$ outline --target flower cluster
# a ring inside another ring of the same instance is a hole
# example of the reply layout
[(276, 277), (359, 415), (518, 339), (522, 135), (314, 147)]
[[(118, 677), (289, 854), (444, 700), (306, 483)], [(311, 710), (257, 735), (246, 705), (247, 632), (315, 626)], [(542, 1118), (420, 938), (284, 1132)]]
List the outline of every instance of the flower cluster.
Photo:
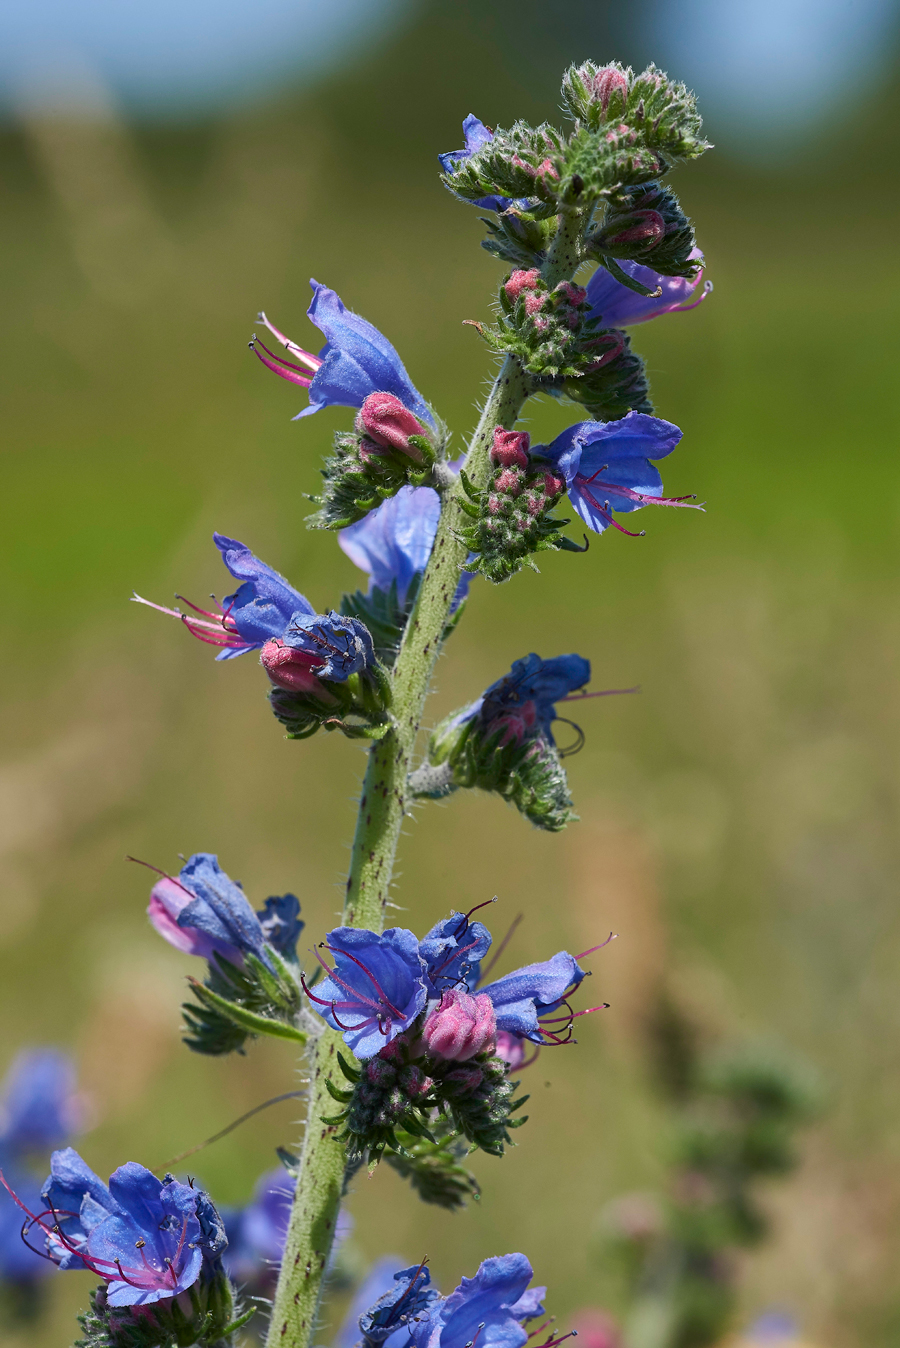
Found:
[(571, 1043), (575, 1016), (568, 1000), (586, 976), (574, 957), (562, 950), (547, 961), (527, 966), (483, 986), (482, 963), (493, 941), (486, 926), (456, 912), (433, 927), (421, 941), (408, 929), (393, 928), (381, 934), (345, 926), (330, 932), (324, 947), (335, 959), (324, 980), (305, 990), (313, 1006), (363, 1064), (358, 1071), (342, 1060), (342, 1070), (353, 1088), (330, 1093), (347, 1108), (333, 1121), (343, 1122), (351, 1153), (375, 1161), (388, 1150), (404, 1153), (397, 1133), (432, 1138), (431, 1125), (444, 1117), (476, 1147), (501, 1155), (510, 1128), (520, 1125), (510, 1117), (525, 1101), (514, 1099), (515, 1085), (508, 1080), (508, 1067), (523, 1065), (525, 1042), (540, 1045)]
[(426, 763), (410, 776), (413, 795), (435, 799), (465, 787), (496, 792), (522, 812), (536, 827), (557, 832), (575, 817), (561, 756), (579, 748), (584, 739), (578, 726), (576, 745), (560, 752), (551, 727), (559, 719), (556, 705), (630, 690), (609, 690), (575, 693), (591, 680), (590, 662), (575, 653), (544, 660), (534, 653), (514, 663), (509, 673), (491, 685), (480, 698), (441, 721), (430, 737)]
[(304, 1041), (306, 1036), (297, 1026), (300, 1004), (296, 944), (304, 924), (299, 918), (300, 903), (292, 893), (268, 898), (261, 912), (254, 912), (240, 885), (229, 878), (212, 854), (198, 853), (185, 862), (177, 878), (165, 875), (153, 886), (147, 911), (154, 928), (175, 948), (208, 961), (206, 982), (190, 979), (195, 1000), (183, 1006), (188, 1032), (186, 1043), (197, 1052), (217, 1055), (241, 1049), (248, 1035), (267, 1034)]
[(255, 336), (250, 345), (262, 362), (281, 377), (308, 389), (310, 402), (297, 418), (308, 416), (324, 407), (335, 405), (360, 409), (352, 433), (339, 432), (335, 439), (335, 452), (323, 471), (325, 486), (314, 522), (323, 528), (345, 528), (407, 484), (422, 485), (431, 478), (436, 464), (444, 455), (444, 431), (435, 414), (415, 388), (395, 348), (370, 322), (347, 310), (334, 291), (312, 280), (313, 300), (306, 314), (326, 337), (326, 344), (318, 356), (305, 351), (281, 332), (261, 313), (258, 318), (295, 360), (291, 362), (275, 354)]
[(241, 542), (216, 533), (213, 539), (231, 576), (242, 583), (234, 593), (225, 597), (218, 612), (202, 610), (190, 603), (191, 614), (153, 604), (135, 594), (135, 600), (180, 619), (194, 637), (221, 648), (216, 660), (228, 660), (256, 649), (272, 686), (270, 698), (275, 716), (285, 725), (290, 738), (307, 738), (320, 728), (341, 730), (350, 737), (376, 738), (386, 730), (390, 690), (367, 627), (357, 617), (332, 611), (319, 615), (306, 598)]
[[(392, 1260), (383, 1258), (370, 1272), (335, 1339), (335, 1348), (351, 1348), (358, 1333), (365, 1348), (383, 1344), (390, 1348), (468, 1348), (475, 1342), (497, 1348), (522, 1348), (530, 1336), (524, 1324), (544, 1314), (545, 1287), (530, 1287), (534, 1271), (525, 1256), (517, 1253), (485, 1259), (472, 1279), (463, 1277), (459, 1286), (448, 1296), (442, 1296), (432, 1284), (425, 1262), (391, 1274)], [(553, 1348), (569, 1335), (547, 1341), (542, 1348)]]
[(168, 1174), (161, 1180), (142, 1165), (131, 1161), (116, 1169), (106, 1186), (71, 1147), (53, 1152), (50, 1175), (44, 1184), (36, 1212), (17, 1194), (15, 1199), (25, 1218), (23, 1238), (36, 1251), (42, 1238), (45, 1258), (64, 1270), (89, 1270), (102, 1280), (90, 1314), (81, 1320), (95, 1340), (112, 1344), (136, 1342), (149, 1348), (174, 1342), (214, 1343), (246, 1321), (236, 1320), (232, 1291), (220, 1259), (228, 1243), (221, 1219), (207, 1193), (192, 1184), (182, 1184)]

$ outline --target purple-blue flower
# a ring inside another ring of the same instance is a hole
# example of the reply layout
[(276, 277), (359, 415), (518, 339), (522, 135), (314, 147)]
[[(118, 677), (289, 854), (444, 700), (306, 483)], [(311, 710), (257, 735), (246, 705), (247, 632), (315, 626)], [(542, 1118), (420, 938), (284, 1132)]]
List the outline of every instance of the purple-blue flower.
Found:
[(257, 1182), (251, 1202), (241, 1209), (223, 1209), (222, 1215), (229, 1244), (223, 1258), (223, 1264), (230, 1277), (241, 1286), (250, 1286), (256, 1289), (275, 1281), (283, 1253), (295, 1183), (282, 1167), (263, 1175)]
[[(452, 177), (459, 163), (469, 158), (492, 141), (494, 133), (473, 114), (469, 114), (462, 123), (465, 142), (464, 149), (439, 154), (438, 157), (445, 174)], [(489, 195), (482, 198), (472, 200), (470, 204), (483, 209), (504, 213), (512, 204), (523, 210), (531, 209), (532, 203), (523, 199), (515, 199), (497, 195)]]
[(214, 957), (218, 955), (241, 968), (246, 954), (253, 954), (271, 969), (272, 963), (266, 947), (271, 947), (288, 959), (296, 959), (296, 942), (304, 924), (299, 918), (300, 904), (294, 895), (269, 897), (260, 913), (254, 912), (240, 885), (230, 879), (221, 868), (215, 855), (202, 853), (191, 856), (176, 878), (165, 876), (153, 886), (147, 911), (153, 925), (166, 940), (178, 949), (205, 959), (214, 965)]
[(230, 574), (241, 583), (234, 593), (225, 597), (218, 612), (201, 609), (187, 601), (194, 613), (188, 614), (153, 603), (135, 595), (136, 601), (180, 619), (193, 635), (204, 642), (221, 648), (217, 660), (228, 660), (262, 647), (272, 638), (281, 638), (295, 617), (315, 615), (313, 606), (279, 574), (255, 556), (245, 544), (215, 532), (213, 539)]
[[(388, 592), (396, 581), (398, 602), (403, 606), (411, 581), (424, 571), (431, 553), (440, 515), (440, 497), (432, 488), (406, 485), (363, 519), (339, 532), (339, 545), (354, 564), (370, 576), (370, 588)], [(453, 602), (453, 612), (467, 595), (472, 573), (463, 572)]]
[(325, 947), (334, 957), (334, 969), (319, 958), (328, 974), (313, 990), (305, 989), (316, 1010), (331, 1027), (342, 1032), (346, 1044), (359, 1059), (369, 1059), (411, 1025), (425, 1005), (427, 997), (423, 965), (416, 936), (407, 929), (391, 928), (380, 935), (364, 929), (340, 927), (329, 933)]
[(522, 1253), (488, 1258), (480, 1266), (474, 1278), (463, 1278), (458, 1288), (447, 1297), (434, 1302), (425, 1314), (411, 1325), (410, 1332), (414, 1348), (466, 1348), (475, 1341), (479, 1348), (523, 1348), (528, 1336), (522, 1322), (543, 1313), (541, 1302), (546, 1288), (527, 1290), (533, 1274), (530, 1263)]
[(386, 1290), (359, 1316), (358, 1322), (365, 1348), (378, 1348), (393, 1341), (400, 1343), (407, 1342), (413, 1326), (440, 1297), (438, 1290), (432, 1286), (429, 1271), (424, 1263), (395, 1272)]
[(314, 296), (306, 314), (328, 339), (317, 357), (305, 351), (283, 334), (261, 313), (259, 318), (288, 352), (302, 362), (304, 369), (276, 355), (256, 339), (250, 345), (266, 366), (287, 380), (308, 388), (310, 403), (294, 419), (306, 417), (325, 407), (337, 405), (359, 408), (370, 394), (380, 392), (393, 394), (420, 420), (434, 427), (434, 417), (426, 402), (415, 388), (395, 348), (372, 324), (347, 309), (334, 291), (311, 279)]
[(612, 512), (630, 512), (649, 504), (684, 506), (701, 510), (686, 498), (664, 498), (661, 475), (651, 462), (665, 457), (673, 451), (683, 436), (678, 426), (659, 418), (631, 410), (623, 419), (610, 422), (586, 421), (571, 426), (549, 445), (533, 447), (533, 455), (548, 461), (565, 476), (570, 503), (584, 523), (600, 534), (611, 525), (623, 533), (630, 533), (613, 518)]
[[(489, 997), (494, 1007), (498, 1029), (538, 1044), (560, 1042), (562, 1037), (554, 1027), (557, 1022), (553, 1019), (569, 993), (573, 992), (586, 975), (569, 953), (562, 950), (546, 961), (525, 966), (477, 990)], [(558, 1022), (567, 1032), (572, 1019), (572, 1012), (558, 1018)]]
[(429, 999), (440, 998), (443, 992), (459, 986), (467, 988), (476, 984), (481, 961), (492, 944), (491, 933), (481, 922), (470, 922), (467, 914), (452, 913), (450, 917), (435, 924), (419, 944), (419, 953), (425, 965), (425, 976)]
[[(485, 693), (445, 723), (442, 733), (447, 737), (465, 723), (479, 720), (482, 734), (489, 736), (500, 733), (502, 745), (513, 742), (522, 744), (541, 735), (553, 745), (552, 724), (556, 717), (555, 703), (570, 700), (570, 695), (590, 681), (590, 661), (573, 653), (544, 660), (534, 652), (514, 662), (509, 673), (488, 687)], [(582, 695), (587, 697), (608, 695), (604, 692)]]
[[(223, 1265), (230, 1278), (244, 1290), (260, 1296), (272, 1295), (283, 1254), (296, 1181), (282, 1167), (261, 1175), (257, 1182), (251, 1201), (241, 1208), (223, 1208), (221, 1214), (228, 1243), (222, 1258)], [(352, 1217), (343, 1207), (338, 1214), (331, 1256), (332, 1260), (352, 1228)]]
[[(375, 663), (375, 655), (372, 637), (367, 628), (359, 619), (339, 614), (333, 610), (324, 615), (296, 613), (278, 644), (279, 649), (287, 648), (292, 652), (291, 663), (304, 665), (317, 679), (334, 682), (345, 682), (351, 675), (364, 672)], [(264, 650), (263, 662), (274, 682), (280, 682), (276, 676), (282, 662), (270, 663)]]
[(113, 1172), (107, 1188), (71, 1147), (53, 1154), (50, 1174), (42, 1193), (43, 1213), (32, 1213), (31, 1231), (38, 1229), (45, 1235), (47, 1254), (63, 1269), (86, 1268), (107, 1282), (107, 1299), (110, 1306), (141, 1306), (173, 1298), (197, 1283), (205, 1264), (213, 1268), (225, 1245), (224, 1231), (212, 1204), (203, 1191), (167, 1176), (161, 1181), (142, 1165), (130, 1161)]
[[(666, 276), (655, 272), (651, 268), (630, 260), (620, 259), (618, 264), (624, 272), (650, 291), (661, 290), (659, 295), (643, 296), (616, 279), (602, 266), (597, 268), (587, 285), (587, 299), (590, 306), (587, 318), (599, 320), (603, 328), (623, 328), (641, 323), (666, 313), (689, 310), (698, 306), (712, 290), (712, 283), (707, 281), (698, 297), (693, 298), (702, 277), (702, 267), (690, 278)], [(689, 260), (702, 262), (703, 254), (695, 247), (689, 255)]]
[[(373, 1265), (355, 1294), (348, 1310), (332, 1344), (332, 1348), (355, 1348), (360, 1340), (360, 1320), (386, 1293), (390, 1293), (395, 1287), (395, 1271), (403, 1261), (400, 1256), (388, 1255), (381, 1258)], [(409, 1343), (409, 1330), (402, 1324), (384, 1341), (384, 1348), (402, 1348)]]

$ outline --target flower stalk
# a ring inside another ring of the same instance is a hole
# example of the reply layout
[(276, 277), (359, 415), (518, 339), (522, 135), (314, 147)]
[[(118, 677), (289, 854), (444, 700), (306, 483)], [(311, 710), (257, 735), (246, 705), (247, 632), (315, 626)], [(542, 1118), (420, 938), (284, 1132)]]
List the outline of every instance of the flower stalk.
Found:
[[(393, 673), (393, 726), (371, 749), (361, 793), (342, 923), (382, 931), (401, 826), (407, 807), (407, 781), (428, 687), (467, 552), (459, 533), (465, 520), (459, 501), (461, 488), (457, 482), (444, 495), (436, 539)], [(342, 1043), (339, 1032), (327, 1028), (312, 1049), (307, 1119), (298, 1178), (266, 1348), (305, 1348), (312, 1342), (343, 1189), (346, 1148), (337, 1141), (338, 1125), (319, 1122), (335, 1109), (326, 1081), (339, 1084), (337, 1052)], [(483, 489), (490, 475), (489, 451), (497, 427), (511, 430), (530, 391), (530, 381), (513, 356), (505, 359), (497, 375), (470, 444), (465, 467), (470, 481)]]

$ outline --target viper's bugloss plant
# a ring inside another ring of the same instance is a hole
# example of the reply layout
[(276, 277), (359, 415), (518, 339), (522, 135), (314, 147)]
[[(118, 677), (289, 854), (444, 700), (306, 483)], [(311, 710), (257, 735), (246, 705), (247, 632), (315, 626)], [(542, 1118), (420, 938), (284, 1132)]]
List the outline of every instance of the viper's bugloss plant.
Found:
[[(316, 596), (314, 602), (229, 532), (212, 537), (229, 577), (222, 602), (162, 609), (215, 651), (221, 665), (255, 652), (273, 715), (290, 740), (334, 730), (368, 744), (341, 923), (298, 952), (300, 900), (287, 892), (256, 908), (210, 852), (197, 852), (175, 874), (159, 871), (149, 898), (149, 921), (170, 945), (202, 962), (183, 1011), (188, 1048), (214, 1056), (243, 1051), (257, 1035), (290, 1040), (303, 1048), (307, 1120), (299, 1155), (279, 1147), (283, 1170), (264, 1177), (250, 1204), (221, 1218), (199, 1183), (126, 1161), (105, 1185), (72, 1148), (57, 1150), (43, 1191), (18, 1195), (24, 1235), (54, 1265), (91, 1271), (100, 1283), (82, 1320), (84, 1348), (237, 1348), (248, 1317), (270, 1348), (313, 1348), (343, 1198), (359, 1169), (386, 1161), (431, 1208), (459, 1209), (481, 1196), (480, 1180), (463, 1164), (472, 1151), (502, 1158), (526, 1121), (519, 1078), (538, 1054), (571, 1045), (579, 1018), (601, 1007), (581, 1004), (590, 954), (560, 951), (509, 972), (495, 971), (511, 932), (493, 949), (477, 895), (430, 929), (384, 925), (402, 823), (424, 801), (475, 788), (500, 796), (540, 829), (557, 832), (577, 817), (563, 762), (586, 738), (568, 712), (607, 691), (587, 691), (592, 663), (609, 658), (600, 620), (581, 623), (575, 652), (550, 657), (519, 651), (508, 673), (470, 688), (466, 705), (431, 729), (423, 755), (419, 739), (434, 665), (463, 612), (469, 583), (508, 583), (546, 551), (566, 551), (580, 567), (589, 546), (566, 532), (571, 510), (594, 535), (626, 530), (621, 518), (650, 505), (685, 506), (693, 497), (664, 495), (658, 464), (679, 446), (684, 432), (654, 409), (644, 362), (631, 343), (647, 320), (695, 308), (710, 291), (694, 229), (667, 181), (673, 169), (706, 151), (693, 94), (653, 66), (642, 72), (587, 61), (566, 71), (562, 93), (569, 125), (491, 127), (469, 114), (460, 148), (439, 155), (444, 184), (455, 198), (485, 212), (483, 248), (503, 265), (483, 313), (471, 321), (498, 367), (466, 451), (451, 462), (447, 427), (388, 337), (316, 280), (307, 314), (326, 344), (310, 351), (260, 313), (251, 348), (264, 367), (288, 383), (312, 502), (309, 527), (330, 532), (369, 582), (353, 593)], [(524, 1254), (488, 1258), (448, 1296), (438, 1295), (425, 1264), (377, 1266), (336, 1340), (338, 1348), (522, 1348), (544, 1307)], [(534, 444), (519, 423), (530, 397), (554, 398), (569, 422), (549, 444)], [(325, 456), (314, 412), (338, 408), (333, 450)], [(698, 1132), (691, 1143), (694, 1169), (716, 1168)], [(777, 1161), (779, 1139), (763, 1128), (753, 1136)], [(64, 1144), (47, 1107), (42, 1142)], [(607, 538), (591, 549), (641, 545)], [(261, 552), (277, 562), (275, 544), (260, 538)]]

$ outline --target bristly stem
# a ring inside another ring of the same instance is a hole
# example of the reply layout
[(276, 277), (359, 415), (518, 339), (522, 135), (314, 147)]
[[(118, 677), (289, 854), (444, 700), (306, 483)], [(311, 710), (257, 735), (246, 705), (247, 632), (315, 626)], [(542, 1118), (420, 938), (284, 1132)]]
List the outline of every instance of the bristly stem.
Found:
[[(407, 811), (408, 778), (430, 680), (467, 552), (460, 533), (466, 521), (461, 505), (462, 487), (459, 481), (443, 494), (441, 514), (432, 552), (401, 645), (392, 678), (394, 723), (391, 730), (371, 748), (361, 794), (343, 914), (343, 924), (382, 931), (402, 821)], [(341, 1035), (326, 1028), (311, 1052), (311, 1079), (307, 1119), (298, 1178), (267, 1341), (267, 1348), (311, 1348), (317, 1328), (320, 1302), (342, 1194), (346, 1158), (343, 1146), (337, 1142), (338, 1125), (321, 1122), (337, 1110), (325, 1082), (335, 1078)], [(471, 485), (482, 491), (491, 479), (489, 453), (496, 427), (512, 430), (534, 385), (515, 358), (507, 355), (492, 386), (470, 445), (465, 466)], [(560, 215), (558, 230), (543, 270), (549, 286), (572, 276), (579, 265), (583, 212), (573, 210)]]
[[(399, 835), (407, 804), (407, 780), (431, 675), (468, 549), (459, 534), (466, 520), (459, 504), (460, 484), (445, 493), (435, 542), (393, 672), (394, 728), (371, 748), (360, 800), (343, 916), (344, 924), (382, 931)], [(335, 1139), (340, 1127), (320, 1122), (338, 1109), (325, 1084), (337, 1071), (336, 1053), (342, 1042), (338, 1032), (326, 1028), (312, 1051), (308, 1111), (298, 1178), (266, 1348), (307, 1348), (314, 1340), (323, 1285), (341, 1200), (345, 1165), (345, 1149)], [(513, 357), (506, 357), (487, 399), (467, 455), (466, 470), (475, 487), (483, 488), (490, 478), (489, 452), (497, 426), (512, 429), (531, 390), (530, 380)]]

